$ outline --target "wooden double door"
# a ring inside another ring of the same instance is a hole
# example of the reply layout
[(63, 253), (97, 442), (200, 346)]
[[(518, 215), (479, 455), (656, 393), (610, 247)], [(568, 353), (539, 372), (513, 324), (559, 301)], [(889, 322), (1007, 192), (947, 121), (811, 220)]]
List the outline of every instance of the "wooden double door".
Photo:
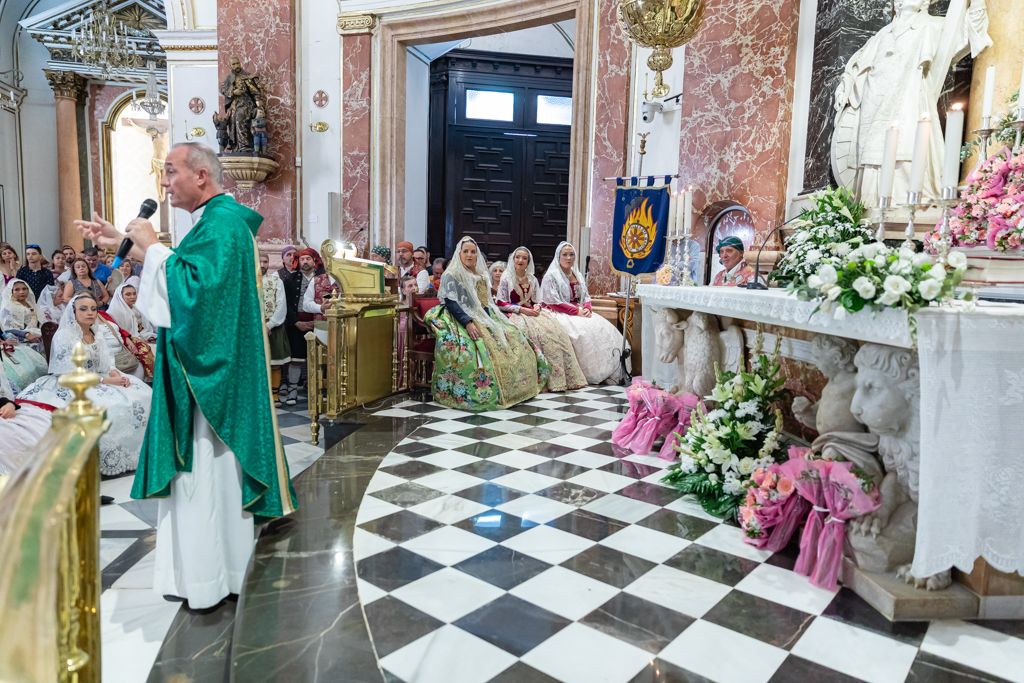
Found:
[[(433, 80), (444, 97), (444, 109), (432, 110), (428, 233), (432, 251), (443, 245), (443, 254), (450, 256), (456, 242), (464, 235), (474, 237), (489, 261), (506, 260), (513, 248), (526, 244), (534, 254), (539, 277), (548, 264), (558, 243), (566, 238), (570, 158), (571, 64), (568, 60), (544, 60), (545, 67), (529, 66), (530, 76), (515, 75), (537, 59), (525, 57), (526, 63), (511, 61), (508, 55), (469, 56), (457, 52), (441, 71), (445, 77)], [(556, 71), (548, 61), (562, 62)], [(507, 67), (510, 73), (492, 73)], [(443, 113), (443, 128), (436, 119)], [(443, 150), (436, 142), (443, 137)]]

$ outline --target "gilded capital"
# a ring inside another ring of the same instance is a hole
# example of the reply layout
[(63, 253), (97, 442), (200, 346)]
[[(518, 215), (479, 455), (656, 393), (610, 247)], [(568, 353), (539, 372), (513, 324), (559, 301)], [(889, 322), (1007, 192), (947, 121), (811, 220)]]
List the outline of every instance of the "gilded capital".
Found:
[(84, 93), (87, 80), (74, 72), (64, 71), (44, 70), (45, 75), (54, 93), (55, 98), (60, 98), (71, 99), (77, 101), (81, 99)]
[(350, 34), (371, 33), (376, 26), (377, 22), (376, 16), (372, 14), (360, 14), (358, 15), (340, 15), (338, 18), (337, 28), (340, 34)]

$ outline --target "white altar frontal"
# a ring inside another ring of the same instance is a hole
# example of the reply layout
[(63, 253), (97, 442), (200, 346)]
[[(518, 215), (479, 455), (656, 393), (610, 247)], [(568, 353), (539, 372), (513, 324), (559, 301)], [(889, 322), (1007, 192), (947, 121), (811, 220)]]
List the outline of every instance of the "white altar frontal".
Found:
[[(1019, 352), (1024, 343), (1024, 305), (962, 302), (918, 310), (915, 324), (904, 311), (861, 312), (838, 319), (782, 290), (755, 291), (728, 287), (678, 287), (642, 284), (637, 290), (643, 307), (643, 377), (671, 390), (690, 389), (707, 366), (735, 367), (756, 333), (740, 320), (803, 332), (781, 339), (780, 355), (822, 367), (821, 348), (850, 348), (847, 366), (856, 373), (856, 392), (839, 411), (856, 418), (857, 428), (877, 437), (877, 461), (884, 472), (882, 506), (862, 523), (848, 525), (844, 583), (892, 621), (943, 618), (1024, 619), (1024, 504), (1019, 493), (1024, 485), (1024, 373)], [(793, 416), (820, 433), (827, 421), (818, 407), (818, 427), (799, 418), (805, 404), (793, 403)], [(701, 324), (689, 326), (685, 321), (697, 314)], [(772, 348), (772, 335), (766, 334), (766, 348)]]

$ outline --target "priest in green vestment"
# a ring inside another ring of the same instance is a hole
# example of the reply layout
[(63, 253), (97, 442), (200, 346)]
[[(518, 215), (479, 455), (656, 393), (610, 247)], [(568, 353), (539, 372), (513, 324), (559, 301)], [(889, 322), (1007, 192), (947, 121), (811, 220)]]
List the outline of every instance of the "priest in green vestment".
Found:
[[(164, 184), (172, 205), (190, 212), (195, 224), (174, 250), (160, 244), (150, 222), (139, 218), (129, 224), (126, 235), (134, 241), (133, 255), (145, 259), (137, 306), (158, 329), (151, 414), (131, 497), (160, 499), (157, 533), (155, 589), (162, 594), (186, 598), (193, 609), (213, 606), (230, 593), (239, 593), (253, 547), (254, 524), (289, 514), (297, 507), (279, 434), (270, 389), (269, 351), (261, 304), (259, 256), (255, 238), (263, 217), (223, 193), (220, 161), (210, 149), (192, 142), (175, 145), (166, 158)], [(94, 221), (78, 223), (84, 234), (105, 247), (119, 242), (123, 235), (96, 215)]]

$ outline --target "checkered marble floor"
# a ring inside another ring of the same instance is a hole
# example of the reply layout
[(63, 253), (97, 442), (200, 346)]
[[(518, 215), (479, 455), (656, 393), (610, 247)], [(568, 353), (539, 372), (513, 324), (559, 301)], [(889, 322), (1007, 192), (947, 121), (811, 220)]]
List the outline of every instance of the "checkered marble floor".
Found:
[[(101, 494), (114, 497), (114, 503), (100, 508), (100, 554), (102, 575), (101, 626), (104, 683), (136, 683), (146, 680), (163, 641), (182, 603), (165, 600), (152, 590), (158, 500), (133, 500), (129, 497), (135, 473), (101, 481)], [(304, 398), (294, 406), (283, 406), (277, 409), (279, 427), (291, 476), (295, 477), (324, 453), (323, 448), (311, 445), (307, 405)]]
[(658, 483), (668, 463), (654, 457), (620, 454), (610, 443), (610, 434), (626, 409), (622, 387), (596, 387), (566, 394), (547, 394), (509, 410), (474, 415), (425, 402), (407, 401), (376, 415), (396, 417), (427, 416), (433, 421), (415, 431), (383, 460), (360, 505), (354, 542), (360, 597), (379, 660), (388, 680), (412, 682), (653, 681), (956, 681), (1024, 680), (1024, 623), (956, 621), (891, 625), (852, 592), (818, 590), (792, 571), (795, 551), (773, 555), (744, 544), (739, 529), (705, 514), (695, 502)]

